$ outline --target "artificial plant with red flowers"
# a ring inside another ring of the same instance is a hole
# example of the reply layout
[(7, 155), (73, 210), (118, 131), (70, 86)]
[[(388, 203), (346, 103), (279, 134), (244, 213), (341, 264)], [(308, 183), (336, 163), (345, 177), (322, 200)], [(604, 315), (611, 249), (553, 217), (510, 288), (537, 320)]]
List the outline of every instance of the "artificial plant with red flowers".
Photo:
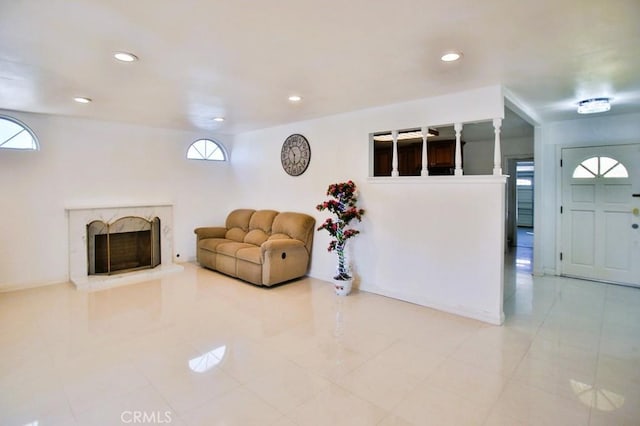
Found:
[(332, 237), (328, 247), (329, 252), (335, 251), (338, 255), (338, 274), (334, 278), (337, 280), (347, 280), (351, 279), (347, 265), (345, 265), (345, 258), (344, 251), (347, 240), (360, 233), (358, 230), (348, 227), (350, 222), (355, 219), (360, 222), (365, 211), (357, 207), (357, 189), (355, 183), (350, 180), (347, 182), (330, 184), (326, 194), (332, 198), (316, 206), (317, 210), (322, 211), (327, 210), (335, 215), (335, 218), (327, 218), (325, 221), (317, 230), (326, 230)]

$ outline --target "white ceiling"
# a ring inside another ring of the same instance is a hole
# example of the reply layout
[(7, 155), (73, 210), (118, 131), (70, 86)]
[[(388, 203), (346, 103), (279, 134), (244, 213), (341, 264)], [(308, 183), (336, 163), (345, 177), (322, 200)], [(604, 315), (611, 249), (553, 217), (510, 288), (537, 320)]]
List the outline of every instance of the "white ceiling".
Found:
[[(577, 118), (576, 103), (583, 98), (612, 96), (612, 114), (640, 111), (640, 1), (636, 0), (483, 0), (273, 0), (269, 1), (229, 0), (0, 0), (0, 108), (14, 110), (88, 117), (166, 127), (233, 133), (348, 111), (501, 83), (542, 121)], [(119, 63), (111, 57), (115, 50), (134, 52), (141, 60), (132, 64)], [(443, 63), (438, 58), (448, 49), (461, 50), (465, 55), (459, 63)], [(93, 103), (84, 106), (71, 101), (74, 96), (92, 97)], [(303, 96), (303, 102), (293, 105), (286, 98), (293, 93)], [(226, 116), (224, 124), (212, 121), (215, 116)]]

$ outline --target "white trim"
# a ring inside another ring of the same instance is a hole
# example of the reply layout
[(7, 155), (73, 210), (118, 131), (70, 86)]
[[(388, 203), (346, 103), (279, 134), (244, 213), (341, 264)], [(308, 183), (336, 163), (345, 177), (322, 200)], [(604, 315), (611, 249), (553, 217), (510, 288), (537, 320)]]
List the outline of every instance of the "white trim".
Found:
[(563, 145), (556, 145), (555, 169), (556, 171), (556, 186), (555, 225), (555, 232), (556, 242), (554, 251), (555, 261), (555, 272), (552, 274), (558, 276), (562, 275), (562, 264), (559, 257), (562, 250), (562, 216), (560, 212), (560, 208), (562, 205), (562, 167), (560, 167), (560, 163), (562, 160), (562, 153)]
[(78, 205), (66, 207), (65, 208), (66, 211), (82, 210), (99, 209), (126, 208), (137, 207), (135, 208), (152, 207), (173, 207), (174, 203), (170, 202), (149, 202), (147, 203), (137, 203), (115, 204), (82, 205)]
[(543, 220), (543, 210), (542, 212), (543, 200), (542, 191), (544, 178), (543, 173), (543, 168), (545, 164), (543, 152), (542, 129), (540, 126), (535, 126), (533, 138), (534, 143), (533, 148), (533, 159), (535, 165), (534, 178), (534, 227), (533, 250), (533, 271), (542, 274), (544, 269), (545, 263), (543, 245), (542, 230), (544, 229)]
[(43, 287), (52, 285), (56, 285), (69, 283), (68, 277), (59, 277), (61, 278), (45, 281), (35, 281), (19, 283), (12, 283), (5, 285), (0, 284), (0, 293), (16, 291), (29, 289)]
[(537, 113), (532, 109), (509, 89), (503, 86), (501, 87), (502, 91), (505, 102), (505, 106), (515, 113), (527, 122), (533, 126), (536, 126), (542, 124), (542, 121)]
[(487, 323), (500, 326), (504, 323), (505, 317), (501, 304), (500, 314), (498, 315), (490, 312), (473, 310), (462, 306), (452, 306), (434, 302), (426, 298), (416, 301), (415, 297), (408, 298), (403, 294), (399, 292), (389, 291), (369, 287), (361, 290), (375, 294), (400, 300), (412, 303), (445, 312), (481, 321)]
[(509, 175), (469, 175), (455, 176), (402, 176), (396, 177), (386, 176), (368, 177), (367, 179), (368, 183), (377, 184), (412, 184), (416, 183), (425, 184), (461, 184), (465, 185), (470, 184), (478, 184), (497, 183), (505, 184)]

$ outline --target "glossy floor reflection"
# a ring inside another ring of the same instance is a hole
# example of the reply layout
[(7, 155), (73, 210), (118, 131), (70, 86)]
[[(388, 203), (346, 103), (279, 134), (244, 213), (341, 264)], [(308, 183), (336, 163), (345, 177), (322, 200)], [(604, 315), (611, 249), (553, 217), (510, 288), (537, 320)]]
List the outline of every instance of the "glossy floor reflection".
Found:
[(309, 278), (272, 289), (257, 288), (186, 263), (185, 271), (157, 280), (92, 293), (78, 292), (69, 283), (0, 295), (0, 425), (104, 425), (133, 424), (135, 418), (150, 424), (195, 425), (503, 425), (534, 424), (561, 425), (638, 425), (640, 417), (640, 290), (555, 277), (535, 278), (512, 262), (504, 276), (515, 283), (515, 295), (505, 302), (506, 325), (498, 327), (367, 293), (356, 293), (344, 298), (335, 297), (329, 284)]

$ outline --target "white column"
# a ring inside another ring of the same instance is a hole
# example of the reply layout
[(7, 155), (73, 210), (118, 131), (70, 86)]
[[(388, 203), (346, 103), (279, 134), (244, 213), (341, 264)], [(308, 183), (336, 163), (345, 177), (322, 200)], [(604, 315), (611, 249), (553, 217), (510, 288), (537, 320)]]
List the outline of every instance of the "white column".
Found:
[(463, 174), (462, 166), (461, 143), (461, 137), (462, 127), (463, 127), (462, 123), (455, 123), (454, 128), (456, 137), (455, 156), (455, 173), (454, 171), (455, 176), (462, 176)]
[(493, 118), (493, 124), (495, 136), (494, 151), (494, 162), (493, 175), (502, 175), (501, 160), (501, 148), (500, 135), (502, 120), (501, 118)]
[(423, 127), (421, 128), (423, 141), (422, 148), (422, 163), (421, 176), (428, 176), (428, 160), (427, 147), (428, 127)]
[(397, 129), (392, 131), (393, 145), (392, 170), (392, 172), (391, 176), (395, 177), (399, 176), (398, 165), (398, 160), (397, 143), (398, 133)]

